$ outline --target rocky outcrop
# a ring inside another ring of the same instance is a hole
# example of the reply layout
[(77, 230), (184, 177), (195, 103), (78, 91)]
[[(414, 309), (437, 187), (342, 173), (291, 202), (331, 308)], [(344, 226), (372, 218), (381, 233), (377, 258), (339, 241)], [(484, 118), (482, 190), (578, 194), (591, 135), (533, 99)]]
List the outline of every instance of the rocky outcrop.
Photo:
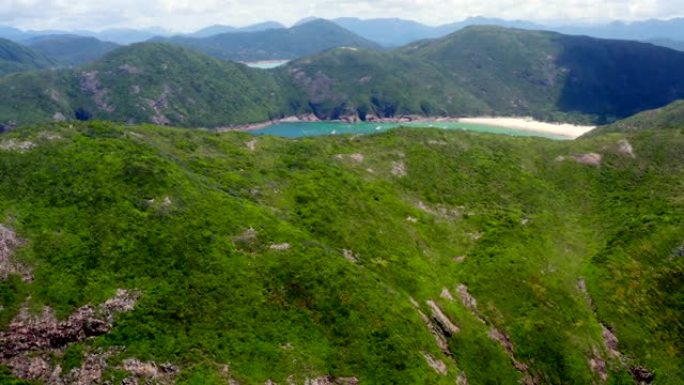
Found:
[(456, 334), (460, 332), (460, 328), (453, 323), (445, 314), (439, 306), (432, 300), (428, 300), (426, 303), (431, 310), (433, 318), (438, 324), (439, 326), (446, 335), (449, 336)]
[(152, 383), (161, 385), (168, 384), (173, 384), (175, 378), (179, 372), (179, 368), (169, 363), (157, 364), (156, 362), (150, 361), (144, 362), (137, 359), (125, 359), (122, 364), (122, 369), (132, 375), (123, 381), (130, 385), (142, 383), (145, 384)]
[(443, 331), (436, 325), (432, 321), (427, 315), (420, 310), (420, 306), (412, 297), (410, 301), (413, 306), (428, 329), (433, 336), (437, 345), (443, 353), (447, 355), (452, 355), (448, 348), (447, 338)]
[(103, 88), (99, 80), (97, 71), (86, 71), (81, 74), (80, 87), (82, 92), (92, 95), (92, 98), (97, 107), (109, 113), (114, 112), (115, 108), (108, 103), (108, 89)]
[(392, 175), (399, 177), (403, 177), (408, 175), (407, 168), (404, 162), (402, 161), (397, 161), (392, 163), (392, 166), (391, 171)]
[(11, 322), (7, 331), (0, 332), (0, 360), (6, 360), (22, 354), (53, 349), (61, 349), (70, 344), (83, 341), (87, 338), (102, 335), (111, 330), (115, 314), (132, 310), (138, 297), (136, 293), (125, 290), (118, 290), (116, 296), (97, 307), (87, 305), (78, 309), (65, 320), (59, 321), (51, 308), (45, 307), (40, 315), (31, 315), (25, 307), (20, 312)]
[[(654, 378), (654, 374), (642, 366), (638, 365), (633, 365), (630, 358), (620, 352), (619, 347), (619, 341), (613, 330), (603, 323), (599, 321), (602, 330), (601, 334), (605, 351), (607, 351), (610, 358), (617, 361), (626, 370), (628, 370), (637, 384), (650, 384)], [(592, 370), (604, 383), (608, 379), (606, 367), (608, 365), (595, 348), (589, 360), (589, 364)], [(583, 294), (595, 317), (597, 316), (593, 301), (587, 290), (586, 282), (584, 278), (580, 277), (577, 284), (578, 290)]]
[(35, 147), (35, 143), (28, 141), (22, 141), (14, 139), (8, 139), (6, 140), (0, 141), (0, 150), (8, 151), (25, 152), (29, 151)]
[(624, 139), (621, 139), (618, 143), (618, 153), (622, 155), (628, 156), (632, 158), (636, 158), (633, 148), (631, 144), (628, 140)]
[(494, 324), (486, 319), (480, 312), (477, 307), (477, 300), (470, 294), (467, 285), (461, 284), (457, 286), (457, 290), (462, 303), (471, 313), (476, 318), (482, 323), (491, 326), (488, 335), (491, 339), (499, 344), (509, 357), (513, 365), (523, 376), (522, 380), (524, 384), (534, 384), (539, 383), (537, 379), (531, 375), (528, 365), (518, 360), (515, 355), (515, 347), (508, 335)]
[(19, 247), (25, 242), (15, 235), (15, 232), (1, 224), (0, 225), (0, 280), (6, 280), (10, 274), (19, 274), (25, 282), (30, 282), (34, 279), (30, 268), (14, 260), (12, 257), (14, 250)]
[(430, 367), (434, 369), (438, 374), (442, 375), (446, 375), (448, 370), (448, 369), (445, 363), (431, 355), (431, 354), (424, 352), (423, 351), (423, 355), (426, 360), (426, 361)]

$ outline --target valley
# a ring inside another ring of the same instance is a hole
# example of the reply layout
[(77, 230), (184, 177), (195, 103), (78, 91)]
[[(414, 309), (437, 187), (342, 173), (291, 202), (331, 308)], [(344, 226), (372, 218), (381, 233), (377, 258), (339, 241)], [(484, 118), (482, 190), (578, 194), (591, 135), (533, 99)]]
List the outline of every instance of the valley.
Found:
[[(135, 28), (104, 22), (100, 31), (1, 28), (0, 61), (0, 385), (361, 385), (372, 384), (509, 385), (684, 385), (684, 52), (676, 50), (680, 19), (670, 19), (545, 27), (537, 22), (480, 17), (433, 26), (396, 18), (308, 17), (296, 23), (255, 22), (244, 4), (229, 7), (242, 27), (219, 23), (181, 33), (143, 26), (155, 21), (142, 5), (115, 17), (148, 20)], [(189, 20), (202, 15), (201, 4), (170, 2), (153, 12), (181, 12)], [(58, 24), (89, 9), (84, 5), (40, 22)]]

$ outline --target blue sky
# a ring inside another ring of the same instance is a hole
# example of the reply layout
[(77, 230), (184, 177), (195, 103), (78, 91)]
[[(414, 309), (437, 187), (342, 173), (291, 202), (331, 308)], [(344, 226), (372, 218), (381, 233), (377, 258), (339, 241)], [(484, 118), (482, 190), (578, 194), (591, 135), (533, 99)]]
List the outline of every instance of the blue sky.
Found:
[(363, 18), (386, 17), (397, 17), (415, 20), (433, 25), (456, 21), (472, 16), (481, 16), (558, 23), (587, 23), (614, 20), (639, 20), (653, 18), (671, 18), (684, 16), (684, 0), (445, 0), (307, 0), (114, 0), (0, 0), (0, 24), (35, 29), (85, 29), (98, 30), (115, 27), (140, 27), (161, 26), (174, 31), (191, 31), (210, 24), (223, 24), (241, 26), (267, 20), (276, 20), (288, 25), (302, 18), (312, 16), (331, 18), (343, 16), (354, 16)]

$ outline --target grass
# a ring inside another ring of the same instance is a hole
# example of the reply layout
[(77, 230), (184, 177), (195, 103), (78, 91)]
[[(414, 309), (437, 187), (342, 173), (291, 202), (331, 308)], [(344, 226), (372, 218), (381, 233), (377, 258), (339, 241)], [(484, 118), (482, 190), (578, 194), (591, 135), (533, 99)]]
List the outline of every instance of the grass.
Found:
[[(2, 136), (34, 141), (38, 147), (26, 152), (0, 151), (0, 221), (15, 228), (29, 242), (17, 255), (34, 267), (35, 282), (27, 286), (15, 278), (3, 284), (1, 321), (5, 324), (28, 294), (34, 307), (49, 303), (63, 317), (83, 304), (102, 302), (120, 287), (141, 290), (142, 299), (134, 312), (119, 317), (112, 333), (71, 349), (64, 365), (76, 366), (79, 349), (125, 345), (125, 355), (112, 358), (113, 362), (129, 357), (179, 364), (181, 384), (226, 383), (220, 365), (229, 365), (230, 375), (241, 383), (283, 382), (293, 374), (299, 383), (319, 375), (356, 376), (362, 383), (451, 384), (463, 369), (472, 384), (514, 383), (521, 377), (500, 345), (488, 337), (489, 326), (481, 323), (458, 301), (457, 284), (466, 284), (487, 321), (507, 334), (515, 346), (515, 357), (529, 365), (531, 373), (545, 384), (588, 383), (598, 380), (587, 363), (593, 349), (603, 350), (600, 322), (612, 327), (621, 342), (620, 349), (632, 362), (654, 370), (657, 384), (682, 384), (683, 313), (682, 302), (684, 261), (672, 253), (684, 240), (682, 188), (684, 131), (680, 129), (607, 135), (570, 142), (424, 129), (400, 129), (377, 135), (286, 139), (259, 137), (253, 152), (244, 144), (254, 138), (244, 133), (219, 134), (149, 126), (124, 126), (101, 122), (21, 129)], [(412, 297), (428, 315), (427, 300), (434, 300), (463, 331), (448, 340), (453, 359), (441, 353), (410, 301)], [(592, 167), (556, 158), (591, 151), (603, 153), (602, 167)], [(429, 367), (420, 352), (428, 352), (448, 364), (448, 376), (440, 376)], [(610, 384), (623, 382), (627, 375), (617, 362), (609, 360)], [(578, 277), (586, 277), (596, 314), (577, 287)], [(618, 153), (618, 141), (625, 138), (633, 145), (636, 159)], [(390, 172), (395, 164), (404, 164), (408, 175), (401, 177)], [(352, 263), (343, 257), (345, 249), (353, 251), (359, 263)], [(439, 298), (443, 287), (449, 289), (457, 301)], [(61, 138), (52, 141), (40, 134), (46, 128)], [(290, 243), (290, 250), (276, 251), (270, 245)], [(337, 154), (364, 154), (361, 162)]]

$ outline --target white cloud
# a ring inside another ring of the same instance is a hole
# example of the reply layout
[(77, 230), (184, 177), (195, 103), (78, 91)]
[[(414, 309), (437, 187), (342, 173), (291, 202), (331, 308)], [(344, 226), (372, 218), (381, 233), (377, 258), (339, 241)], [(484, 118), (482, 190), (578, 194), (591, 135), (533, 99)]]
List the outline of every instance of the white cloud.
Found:
[(0, 24), (37, 29), (63, 28), (68, 29), (102, 29), (114, 27), (142, 27), (159, 26), (176, 31), (188, 31), (212, 24), (244, 25), (267, 20), (275, 20), (290, 24), (309, 15), (330, 18), (344, 16), (354, 16), (363, 18), (382, 17), (398, 17), (416, 20), (432, 25), (458, 21), (470, 16), (480, 16), (552, 22), (627, 20), (684, 16), (684, 0), (446, 0), (271, 0), (254, 0), (250, 2), (234, 0), (0, 0)]

